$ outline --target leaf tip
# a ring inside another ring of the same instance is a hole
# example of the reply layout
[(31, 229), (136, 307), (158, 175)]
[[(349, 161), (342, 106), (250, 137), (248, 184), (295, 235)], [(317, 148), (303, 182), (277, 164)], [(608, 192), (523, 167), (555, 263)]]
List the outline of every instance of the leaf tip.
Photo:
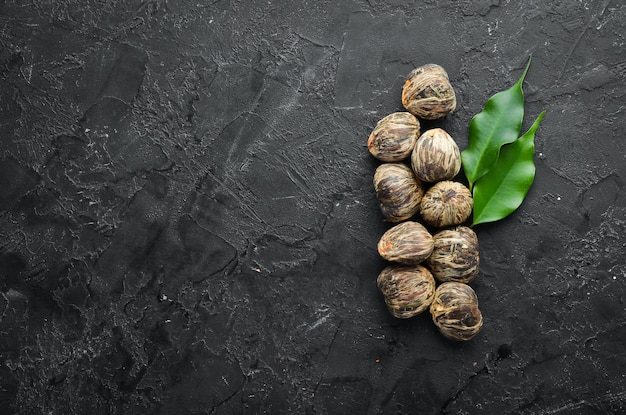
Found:
[(534, 128), (535, 130), (539, 127), (539, 123), (540, 124), (547, 113), (546, 109), (545, 111), (544, 109), (537, 117), (531, 128)]
[(517, 83), (521, 88), (521, 86), (530, 67), (532, 59), (532, 54), (530, 54), (527, 63), (524, 70), (522, 74), (517, 82)]

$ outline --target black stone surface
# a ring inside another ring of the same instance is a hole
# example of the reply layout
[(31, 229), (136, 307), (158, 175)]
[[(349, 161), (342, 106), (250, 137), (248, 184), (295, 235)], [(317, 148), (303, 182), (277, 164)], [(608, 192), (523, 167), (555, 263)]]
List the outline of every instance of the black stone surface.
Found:
[[(535, 0), (424, 1), (368, 0), (324, 1), (286, 0), (248, 1), (156, 0), (7, 0), (0, 2), (0, 404), (1, 414), (476, 414), (616, 414), (626, 412), (626, 278), (625, 4), (617, 0), (540, 2)], [(524, 86), (527, 99), (525, 129), (544, 108), (548, 111), (537, 136), (537, 178), (523, 206), (507, 220), (475, 228), (481, 245), (481, 272), (474, 284), (485, 320), (484, 330), (469, 343), (444, 340), (426, 314), (402, 321), (389, 316), (374, 280), (385, 264), (376, 254), (375, 243), (389, 225), (382, 221), (371, 182), (377, 162), (367, 152), (366, 139), (377, 120), (401, 108), (400, 91), (407, 72), (430, 61), (446, 67), (460, 102), (456, 114), (424, 127), (444, 127), (465, 149), (469, 121), (491, 95), (516, 82), (530, 54), (534, 58)]]

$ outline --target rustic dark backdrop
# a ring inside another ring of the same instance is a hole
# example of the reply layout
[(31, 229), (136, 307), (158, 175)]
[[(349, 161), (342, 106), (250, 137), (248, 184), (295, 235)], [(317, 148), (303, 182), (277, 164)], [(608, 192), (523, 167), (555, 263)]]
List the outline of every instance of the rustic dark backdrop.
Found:
[[(626, 276), (625, 5), (619, 0), (541, 1), (245, 0), (5, 0), (0, 3), (0, 408), (2, 414), (245, 414), (266, 413), (353, 414), (573, 414), (626, 412)], [(459, 100), (457, 113), (423, 128), (444, 127), (465, 149), (469, 121), (491, 95), (514, 84), (531, 54), (533, 59), (526, 81), (526, 128), (543, 109), (548, 111), (536, 139), (537, 178), (523, 206), (507, 220), (475, 228), (480, 241), (481, 272), (474, 284), (486, 324), (478, 337), (464, 344), (444, 340), (426, 315), (400, 321), (389, 316), (374, 280), (385, 264), (376, 254), (375, 244), (388, 225), (381, 220), (371, 181), (377, 162), (367, 152), (366, 139), (378, 119), (401, 108), (400, 93), (405, 75), (416, 66), (436, 62), (447, 69)]]

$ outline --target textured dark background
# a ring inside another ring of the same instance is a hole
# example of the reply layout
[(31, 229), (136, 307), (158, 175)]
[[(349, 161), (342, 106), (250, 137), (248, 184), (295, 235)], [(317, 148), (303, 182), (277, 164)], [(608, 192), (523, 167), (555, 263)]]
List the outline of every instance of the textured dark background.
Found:
[[(626, 412), (626, 263), (625, 147), (626, 7), (622, 1), (461, 0), (412, 2), (393, 0), (306, 1), (102, 0), (2, 0), (0, 10), (0, 414), (235, 414), (239, 413), (378, 414), (586, 414)], [(388, 225), (381, 220), (371, 181), (377, 162), (367, 152), (366, 139), (378, 119), (401, 108), (400, 91), (407, 72), (430, 61), (445, 66), (459, 97), (458, 111), (443, 121), (423, 125), (444, 127), (465, 149), (469, 121), (491, 95), (515, 83), (531, 53), (534, 59), (524, 85), (527, 99), (525, 129), (544, 108), (548, 112), (537, 134), (537, 179), (521, 209), (506, 220), (476, 228), (481, 245), (481, 272), (474, 285), (486, 323), (480, 335), (467, 344), (444, 340), (426, 314), (402, 322), (389, 316), (374, 280), (385, 263), (376, 255), (375, 244)]]

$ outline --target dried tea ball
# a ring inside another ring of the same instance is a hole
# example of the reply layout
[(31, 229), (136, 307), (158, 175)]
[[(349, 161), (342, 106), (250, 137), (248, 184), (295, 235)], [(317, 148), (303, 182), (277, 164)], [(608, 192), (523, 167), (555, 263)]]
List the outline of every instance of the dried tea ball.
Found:
[(382, 161), (389, 162), (395, 162), (403, 160), (409, 157), (412, 151), (416, 141), (420, 134), (420, 124), (417, 118), (408, 112), (397, 112), (386, 116), (378, 122), (368, 139), (368, 150), (373, 156)]
[(420, 213), (422, 218), (428, 225), (439, 228), (460, 224), (467, 220), (471, 214), (473, 207), (473, 198), (468, 188), (459, 182), (451, 181), (442, 181), (435, 184), (427, 190), (422, 199), (420, 206)]
[(452, 179), (459, 173), (461, 166), (461, 157), (459, 148), (455, 141), (447, 132), (440, 128), (435, 128), (426, 131), (419, 137), (412, 152), (411, 159), (412, 168), (416, 176), (421, 180), (427, 182), (435, 182)]
[(448, 73), (441, 66), (434, 64), (427, 64), (411, 71), (406, 80), (402, 91), (402, 103), (408, 111), (418, 117), (429, 120), (439, 119), (456, 110), (456, 98), (455, 93), (449, 81)]
[(483, 323), (482, 315), (478, 307), (478, 300), (474, 291), (469, 285), (457, 282), (445, 282), (438, 287), (435, 292), (435, 296), (430, 307), (430, 311), (433, 321), (441, 333), (446, 337), (453, 340), (469, 340), (478, 334), (482, 327)]
[(431, 253), (433, 249), (433, 238), (426, 228), (418, 222), (411, 221), (407, 221), (394, 226), (385, 232), (379, 241), (377, 246), (379, 254), (385, 260), (407, 264), (416, 264), (425, 260)]
[(378, 287), (383, 294), (386, 305), (391, 314), (397, 318), (409, 318), (418, 314), (428, 309), (434, 297), (436, 283), (430, 271), (421, 265), (414, 265), (412, 266), (389, 266), (382, 270), (377, 279), (377, 283)]
[(400, 163), (383, 163), (376, 169), (373, 182), (377, 199), (378, 199), (381, 211), (386, 220), (393, 222), (399, 222), (410, 218), (418, 212), (420, 204), (424, 191), (422, 184), (415, 176), (410, 168), (404, 164)]
[(469, 283), (475, 279), (479, 270), (479, 248), (478, 239), (475, 233), (471, 228), (464, 226), (459, 226), (454, 228), (442, 230), (433, 235), (434, 248), (431, 254), (427, 260), (427, 264), (434, 277), (440, 282), (454, 281), (464, 283)]

